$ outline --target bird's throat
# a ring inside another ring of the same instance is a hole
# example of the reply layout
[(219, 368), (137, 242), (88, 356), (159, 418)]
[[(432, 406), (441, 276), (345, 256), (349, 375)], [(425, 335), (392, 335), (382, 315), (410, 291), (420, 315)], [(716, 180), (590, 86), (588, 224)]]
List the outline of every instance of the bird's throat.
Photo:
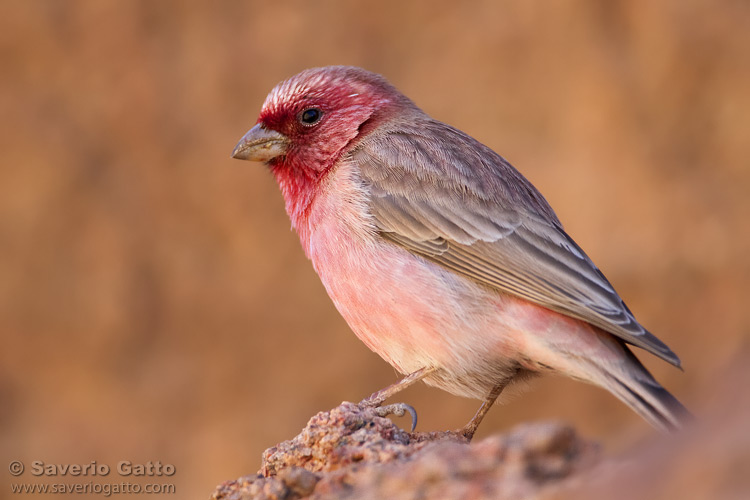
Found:
[(285, 202), (285, 208), (294, 228), (298, 233), (305, 248), (309, 232), (307, 223), (310, 209), (324, 177), (325, 173), (311, 171), (307, 169), (297, 167), (293, 165), (279, 163), (272, 166), (271, 170), (279, 185)]

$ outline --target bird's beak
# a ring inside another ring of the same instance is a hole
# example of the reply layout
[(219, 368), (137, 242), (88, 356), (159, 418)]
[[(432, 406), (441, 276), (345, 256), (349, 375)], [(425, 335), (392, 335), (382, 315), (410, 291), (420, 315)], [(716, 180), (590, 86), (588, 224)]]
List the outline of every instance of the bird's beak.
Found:
[(284, 135), (272, 130), (266, 128), (259, 122), (245, 134), (236, 145), (232, 153), (232, 157), (238, 159), (252, 161), (268, 161), (278, 156), (285, 154), (290, 140)]

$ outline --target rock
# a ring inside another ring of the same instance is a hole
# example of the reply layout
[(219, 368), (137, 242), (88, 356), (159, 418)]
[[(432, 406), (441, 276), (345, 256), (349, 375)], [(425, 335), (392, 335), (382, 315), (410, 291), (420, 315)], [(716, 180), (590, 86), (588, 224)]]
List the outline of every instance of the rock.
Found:
[(545, 489), (589, 468), (598, 461), (598, 446), (581, 439), (572, 428), (560, 423), (523, 424), (506, 434), (493, 436), (469, 445), (462, 436), (452, 432), (406, 433), (386, 418), (377, 416), (375, 410), (346, 402), (331, 410), (315, 415), (299, 435), (264, 452), (262, 467), (257, 474), (221, 484), (210, 498), (217, 500), (281, 499), (374, 499), (427, 498), (516, 499), (534, 497)]

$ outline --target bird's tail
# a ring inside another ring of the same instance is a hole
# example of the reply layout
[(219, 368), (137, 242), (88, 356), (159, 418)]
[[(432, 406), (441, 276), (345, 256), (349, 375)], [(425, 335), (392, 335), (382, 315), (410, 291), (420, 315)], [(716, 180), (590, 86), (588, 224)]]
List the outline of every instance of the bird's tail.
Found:
[(606, 388), (652, 425), (657, 428), (666, 431), (676, 431), (693, 419), (692, 415), (675, 397), (660, 385), (627, 346), (623, 346), (628, 359), (620, 365), (619, 370), (608, 370), (604, 375)]
[(605, 331), (579, 320), (557, 319), (566, 327), (538, 329), (525, 337), (526, 357), (537, 361), (542, 367), (601, 387), (609, 391), (656, 428), (667, 431), (673, 431), (682, 427), (692, 419), (690, 413), (680, 402), (658, 383), (622, 340)]

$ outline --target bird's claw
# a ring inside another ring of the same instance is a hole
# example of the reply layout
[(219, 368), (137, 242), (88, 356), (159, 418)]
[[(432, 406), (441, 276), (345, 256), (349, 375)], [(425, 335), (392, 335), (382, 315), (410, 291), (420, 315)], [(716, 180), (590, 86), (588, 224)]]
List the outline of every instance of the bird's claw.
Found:
[(414, 431), (416, 427), (418, 419), (417, 412), (412, 406), (405, 403), (395, 403), (384, 406), (379, 406), (374, 408), (376, 415), (382, 417), (386, 417), (390, 415), (403, 416), (408, 412), (412, 419), (410, 432)]

